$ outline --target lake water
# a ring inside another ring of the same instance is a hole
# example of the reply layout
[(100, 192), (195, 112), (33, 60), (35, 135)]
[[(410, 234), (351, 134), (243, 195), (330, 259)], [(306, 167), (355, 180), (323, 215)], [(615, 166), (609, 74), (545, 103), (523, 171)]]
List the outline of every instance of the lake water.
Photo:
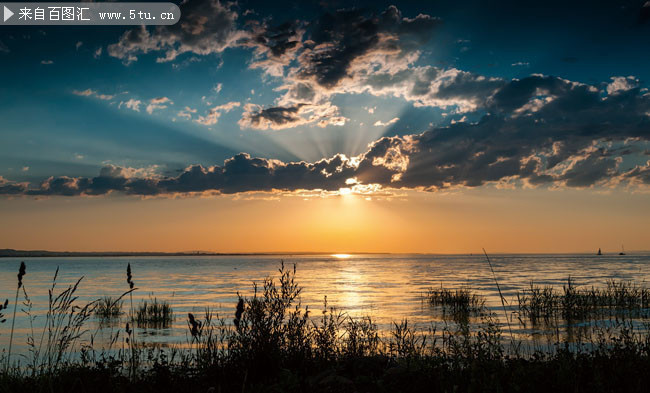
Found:
[[(78, 304), (106, 295), (118, 296), (127, 290), (126, 273), (127, 262), (131, 264), (134, 282), (138, 290), (133, 293), (134, 306), (152, 296), (169, 301), (175, 313), (175, 320), (169, 328), (138, 330), (138, 336), (142, 341), (164, 344), (181, 344), (187, 341), (187, 312), (201, 316), (206, 307), (212, 308), (229, 321), (233, 318), (239, 293), (246, 296), (252, 294), (253, 282), (261, 283), (269, 274), (277, 278), (281, 259), (289, 266), (297, 265), (297, 281), (303, 288), (300, 300), (318, 317), (323, 307), (323, 300), (326, 295), (329, 304), (353, 317), (371, 316), (383, 332), (387, 332), (392, 322), (408, 318), (409, 323), (425, 328), (441, 319), (422, 299), (422, 295), (431, 287), (469, 287), (486, 297), (488, 306), (499, 316), (504, 315), (494, 280), (484, 255), (354, 255), (346, 256), (316, 255), (304, 256), (269, 256), (125, 257), (0, 259), (0, 299), (8, 298), (13, 304), (18, 268), (21, 260), (25, 261), (27, 268), (24, 284), (33, 304), (34, 330), (40, 332), (48, 302), (48, 291), (58, 265), (57, 292), (84, 276), (77, 293), (79, 297)], [(615, 255), (491, 255), (495, 272), (507, 302), (516, 304), (516, 292), (528, 287), (531, 281), (562, 287), (569, 275), (580, 285), (604, 286), (608, 278), (645, 282), (650, 276), (650, 254), (621, 256)], [(110, 332), (124, 328), (125, 317), (111, 324), (103, 324), (94, 317), (88, 325), (89, 331), (95, 334), (95, 346), (103, 346), (102, 337), (110, 337)], [(28, 318), (18, 309), (13, 353), (25, 353), (27, 336), (31, 329)], [(5, 311), (6, 322), (0, 325), (0, 347), (7, 349), (13, 308)], [(518, 326), (515, 332), (523, 332)]]

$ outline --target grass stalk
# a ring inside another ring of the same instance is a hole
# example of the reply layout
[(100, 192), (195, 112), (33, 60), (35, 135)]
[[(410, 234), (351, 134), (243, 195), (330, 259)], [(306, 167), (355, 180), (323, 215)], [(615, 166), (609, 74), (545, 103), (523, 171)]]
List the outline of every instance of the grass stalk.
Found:
[(512, 343), (514, 347), (515, 342), (514, 337), (508, 315), (506, 307), (506, 300), (502, 292), (490, 259), (485, 249), (483, 247), (483, 251), (494, 279), (499, 295), (501, 301), (502, 307), (511, 338)]
[(11, 330), (8, 350), (6, 366), (6, 370), (9, 370), (12, 348), (14, 331), (15, 327), (16, 314), (18, 299), (19, 292), (22, 285), (22, 281), (23, 277), (26, 273), (26, 267), (24, 262), (21, 262), (19, 269), (19, 272), (17, 276), (18, 279), (16, 292), (13, 313)]

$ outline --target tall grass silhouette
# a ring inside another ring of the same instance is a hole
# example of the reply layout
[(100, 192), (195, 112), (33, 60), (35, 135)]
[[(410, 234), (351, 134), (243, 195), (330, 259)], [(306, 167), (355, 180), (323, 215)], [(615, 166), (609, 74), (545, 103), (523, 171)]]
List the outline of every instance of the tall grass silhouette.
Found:
[(22, 280), (26, 272), (26, 267), (24, 262), (21, 262), (17, 276), (17, 285), (12, 322), (7, 359), (6, 367), (8, 370), (9, 366), (11, 357), (14, 331), (15, 327), (16, 314), (18, 299), (19, 292), (23, 284)]
[(453, 289), (443, 288), (441, 284), (440, 288), (430, 288), (426, 294), (426, 298), (430, 305), (435, 306), (440, 306), (444, 311), (454, 315), (468, 315), (471, 313), (479, 313), (485, 308), (485, 298), (474, 292), (469, 288), (461, 288)]
[(504, 314), (505, 319), (510, 333), (511, 341), (514, 345), (515, 341), (514, 336), (508, 315), (506, 307), (507, 302), (501, 290), (497, 277), (490, 259), (484, 247), (483, 252), (485, 256), (489, 267), (493, 277), (499, 296)]
[(604, 288), (590, 287), (579, 287), (573, 278), (569, 277), (560, 292), (551, 286), (539, 286), (531, 282), (528, 289), (518, 292), (517, 296), (518, 308), (520, 315), (527, 318), (535, 325), (539, 323), (549, 323), (558, 319), (567, 321), (578, 320), (584, 320), (596, 317), (621, 316), (646, 317), (650, 316), (650, 290), (630, 281), (618, 280), (608, 280)]
[[(165, 348), (149, 346), (136, 342), (133, 319), (127, 317), (122, 348), (97, 352), (86, 324), (96, 311), (100, 301), (79, 302), (77, 293), (83, 277), (61, 290), (57, 288), (58, 268), (48, 292), (48, 310), (43, 331), (30, 334), (28, 364), (6, 369), (0, 373), (0, 390), (64, 392), (91, 389), (97, 391), (226, 391), (249, 392), (272, 391), (431, 391), (511, 391), (515, 387), (534, 392), (543, 389), (573, 391), (614, 391), (614, 387), (632, 391), (645, 391), (638, 383), (650, 363), (650, 334), (638, 330), (629, 321), (617, 320), (611, 327), (601, 330), (588, 342), (574, 343), (558, 340), (550, 352), (537, 349), (525, 356), (505, 343), (497, 316), (484, 307), (483, 298), (470, 291), (439, 288), (434, 297), (439, 304), (453, 304), (460, 309), (481, 308), (477, 323), (436, 324), (424, 329), (405, 320), (394, 322), (388, 334), (383, 334), (371, 316), (355, 318), (329, 305), (325, 296), (322, 313), (315, 315), (300, 300), (302, 289), (296, 281), (296, 265), (289, 269), (281, 262), (277, 277), (267, 277), (260, 285), (254, 284), (252, 295), (239, 297), (232, 309), (232, 323), (207, 308), (202, 315), (190, 312), (187, 316), (188, 345)], [(571, 283), (553, 305), (605, 303), (610, 307), (643, 306), (645, 299), (643, 287), (615, 282), (605, 289), (586, 292)], [(23, 286), (26, 313), (30, 321), (31, 300)], [(106, 303), (110, 305), (136, 290), (131, 285), (125, 293)], [(127, 284), (133, 282), (130, 267)]]
[(110, 296), (105, 296), (98, 300), (97, 306), (95, 310), (95, 314), (101, 318), (109, 319), (111, 318), (115, 318), (122, 314), (122, 303), (121, 299), (116, 299)]
[(148, 327), (156, 327), (163, 328), (168, 326), (173, 321), (173, 310), (170, 304), (165, 300), (160, 300), (154, 297), (148, 300), (143, 301), (137, 308), (135, 316), (135, 320), (139, 326)]

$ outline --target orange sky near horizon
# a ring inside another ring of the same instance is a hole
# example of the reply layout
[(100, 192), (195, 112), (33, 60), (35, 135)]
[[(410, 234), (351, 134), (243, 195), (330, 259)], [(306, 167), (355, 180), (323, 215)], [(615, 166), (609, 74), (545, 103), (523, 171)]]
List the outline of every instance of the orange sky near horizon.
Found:
[(483, 187), (447, 193), (396, 191), (400, 196), (390, 198), (349, 195), (324, 198), (289, 196), (280, 196), (269, 200), (270, 194), (255, 197), (227, 196), (146, 199), (121, 196), (82, 198), (55, 197), (47, 199), (19, 198), (3, 199), (0, 208), (3, 224), (0, 230), (0, 248), (63, 251), (206, 251), (225, 252), (359, 252), (424, 253), (479, 253), (484, 246), (489, 252), (526, 253), (593, 252), (600, 247), (606, 252), (619, 252), (622, 243), (627, 250), (650, 250), (650, 194), (618, 191), (518, 189), (508, 190)]

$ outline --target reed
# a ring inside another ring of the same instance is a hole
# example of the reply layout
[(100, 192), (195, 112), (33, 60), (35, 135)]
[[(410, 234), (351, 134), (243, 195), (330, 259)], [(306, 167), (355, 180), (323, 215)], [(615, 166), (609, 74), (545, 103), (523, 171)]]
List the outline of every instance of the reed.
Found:
[(255, 283), (253, 298), (242, 298), (236, 310), (236, 327), (229, 343), (230, 356), (243, 363), (245, 368), (251, 372), (265, 372), (270, 367), (275, 367), (286, 354), (283, 348), (291, 348), (290, 356), (298, 362), (299, 354), (307, 355), (311, 353), (311, 333), (309, 327), (309, 311), (301, 307), (299, 297), (302, 290), (295, 281), (295, 265), (290, 269), (286, 269), (283, 262), (281, 262), (279, 282), (270, 277), (264, 280), (261, 292)]
[(508, 328), (513, 346), (515, 345), (515, 341), (514, 336), (508, 315), (506, 306), (507, 302), (501, 290), (497, 277), (490, 259), (484, 247), (483, 252), (486, 258), (488, 265), (493, 276), (494, 281), (499, 294), (499, 297), (501, 302), (502, 308), (504, 315)]
[(122, 313), (122, 308), (123, 304), (122, 300), (109, 296), (104, 296), (98, 300), (97, 305), (95, 309), (95, 315), (103, 319), (109, 319), (119, 317)]
[(484, 310), (485, 304), (485, 299), (480, 295), (474, 292), (469, 288), (459, 288), (453, 289), (443, 288), (441, 284), (440, 288), (433, 288), (429, 289), (426, 295), (426, 299), (430, 305), (441, 307), (444, 312), (453, 315), (458, 315), (465, 316), (471, 314), (477, 314)]
[(11, 330), (8, 351), (7, 357), (6, 368), (8, 369), (9, 367), (11, 356), (13, 340), (15, 325), (16, 314), (18, 299), (19, 292), (23, 284), (22, 280), (26, 272), (26, 266), (24, 262), (21, 262), (17, 276), (17, 286), (13, 313)]
[(560, 292), (550, 286), (541, 287), (531, 282), (530, 288), (517, 294), (518, 312), (529, 319), (534, 325), (541, 322), (548, 323), (560, 319), (568, 321), (577, 320), (586, 320), (594, 317), (611, 316), (623, 316), (646, 317), (650, 315), (650, 290), (634, 282), (619, 280), (609, 280), (604, 288), (583, 288), (576, 285), (575, 281), (570, 276)]
[(343, 348), (342, 352), (344, 356), (353, 358), (360, 357), (369, 356), (373, 354), (377, 354), (382, 349), (380, 337), (378, 333), (377, 325), (373, 321), (371, 317), (367, 316), (361, 318), (355, 319), (348, 317), (344, 326), (345, 332), (342, 344)]
[(196, 367), (202, 369), (213, 367), (220, 364), (223, 359), (227, 358), (227, 349), (230, 338), (233, 333), (231, 327), (227, 325), (224, 319), (219, 317), (219, 315), (212, 312), (211, 308), (206, 308), (204, 312), (204, 319), (200, 320), (191, 313), (188, 314), (188, 327), (191, 337), (191, 348), (194, 352), (191, 360)]
[(130, 314), (129, 316), (131, 320), (133, 320), (134, 312), (133, 303), (132, 292), (136, 289), (134, 283), (132, 279), (132, 273), (130, 263), (129, 264), (128, 262), (126, 271), (127, 279), (127, 283), (129, 287), (130, 309)]
[(135, 316), (135, 320), (139, 326), (150, 327), (167, 327), (173, 320), (173, 310), (168, 301), (160, 300), (154, 297), (154, 298), (142, 302), (137, 308)]
[(327, 298), (325, 295), (320, 323), (314, 319), (312, 322), (312, 336), (315, 357), (324, 361), (331, 360), (339, 356), (340, 352), (338, 344), (341, 329), (345, 319), (344, 314), (333, 307), (328, 307)]
[(427, 338), (426, 334), (418, 334), (418, 330), (410, 326), (408, 320), (404, 319), (399, 323), (393, 322), (393, 328), (388, 345), (391, 355), (397, 358), (416, 358), (424, 353), (427, 342)]
[(124, 333), (126, 334), (125, 341), (128, 346), (130, 355), (129, 366), (129, 375), (134, 377), (139, 361), (139, 354), (137, 348), (136, 334), (135, 329), (131, 329), (131, 324), (135, 324), (135, 312), (133, 304), (133, 297), (132, 293), (136, 290), (133, 280), (132, 272), (130, 263), (128, 262), (126, 272), (126, 281), (129, 288), (127, 292), (129, 294), (130, 306), (129, 310), (128, 321), (126, 324)]

